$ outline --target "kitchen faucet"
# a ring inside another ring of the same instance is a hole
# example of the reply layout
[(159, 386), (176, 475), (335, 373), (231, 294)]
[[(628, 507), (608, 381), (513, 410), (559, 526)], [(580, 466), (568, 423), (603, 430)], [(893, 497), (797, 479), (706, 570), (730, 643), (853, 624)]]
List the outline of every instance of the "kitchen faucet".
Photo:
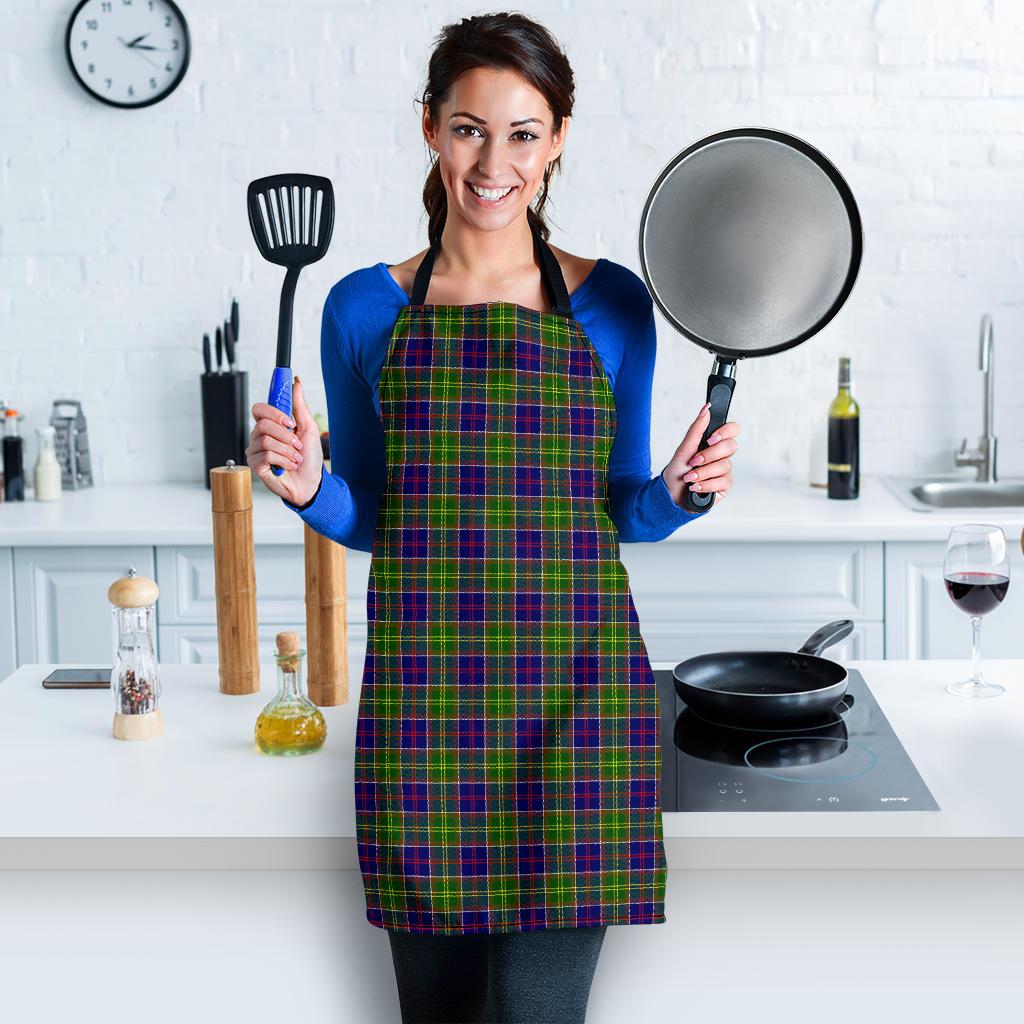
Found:
[(965, 438), (959, 451), (955, 453), (955, 466), (977, 466), (976, 482), (993, 483), (997, 481), (996, 464), (997, 440), (993, 432), (993, 332), (990, 314), (984, 314), (981, 321), (979, 357), (979, 369), (984, 373), (983, 414), (983, 434), (978, 440), (978, 447), (967, 451), (967, 439)]

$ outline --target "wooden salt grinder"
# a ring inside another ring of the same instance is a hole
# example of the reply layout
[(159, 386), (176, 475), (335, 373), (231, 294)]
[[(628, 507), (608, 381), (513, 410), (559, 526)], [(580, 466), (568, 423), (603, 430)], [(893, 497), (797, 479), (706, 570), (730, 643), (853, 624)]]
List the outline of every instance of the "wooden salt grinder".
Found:
[(333, 706), (347, 703), (349, 698), (347, 619), (346, 567), (344, 547), (315, 531), (306, 523), (304, 527), (306, 635), (308, 659), (307, 687), (310, 700), (319, 706)]
[(238, 467), (229, 459), (225, 466), (210, 468), (214, 553), (216, 609), (220, 692), (230, 694), (245, 694), (260, 690), (259, 656), (258, 652), (251, 472), (247, 466)]

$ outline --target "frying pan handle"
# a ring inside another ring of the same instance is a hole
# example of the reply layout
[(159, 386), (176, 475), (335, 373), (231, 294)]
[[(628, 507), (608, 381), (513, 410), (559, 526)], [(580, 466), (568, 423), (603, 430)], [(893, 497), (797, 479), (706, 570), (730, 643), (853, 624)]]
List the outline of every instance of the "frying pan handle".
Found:
[[(269, 391), (268, 404), (281, 411), (290, 418), (292, 418), (292, 368), (279, 366), (274, 369)], [(284, 472), (284, 468), (275, 465), (270, 468), (275, 476), (281, 476)]]
[[(726, 422), (735, 385), (734, 369), (736, 364), (716, 358), (712, 373), (708, 376), (707, 401), (711, 402), (709, 423), (699, 444), (698, 452), (706, 448), (708, 438)], [(707, 510), (714, 501), (714, 492), (693, 492), (687, 487), (683, 493), (683, 508), (690, 512), (702, 512)]]
[(797, 653), (816, 656), (824, 649), (835, 644), (844, 639), (853, 632), (854, 624), (852, 620), (835, 620), (815, 631), (802, 646)]

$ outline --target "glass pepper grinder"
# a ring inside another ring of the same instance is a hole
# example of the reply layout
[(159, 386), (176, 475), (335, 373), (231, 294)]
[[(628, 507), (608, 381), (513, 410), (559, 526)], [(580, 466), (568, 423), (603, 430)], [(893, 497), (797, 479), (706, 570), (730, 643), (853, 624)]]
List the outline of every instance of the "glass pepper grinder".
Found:
[(108, 600), (112, 603), (117, 632), (117, 648), (111, 678), (111, 687), (114, 703), (113, 736), (125, 740), (147, 740), (163, 735), (163, 717), (158, 705), (160, 686), (153, 639), (154, 612), (159, 590), (157, 583), (148, 577), (139, 576), (132, 567), (128, 575), (115, 581), (108, 590)]
[(324, 743), (327, 731), (325, 719), (319, 708), (305, 696), (303, 681), (303, 658), (305, 651), (300, 649), (299, 633), (286, 631), (276, 634), (277, 652), (276, 656), (278, 685), (277, 693), (260, 714), (255, 725), (255, 740), (260, 750), (268, 754), (285, 756), (306, 754), (318, 750)]

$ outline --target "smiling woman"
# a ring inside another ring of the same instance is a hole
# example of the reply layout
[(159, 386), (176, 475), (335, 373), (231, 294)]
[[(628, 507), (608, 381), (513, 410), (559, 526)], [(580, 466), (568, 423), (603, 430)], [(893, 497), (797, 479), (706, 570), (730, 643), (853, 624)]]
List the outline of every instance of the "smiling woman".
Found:
[[(335, 284), (325, 304), (321, 348), (330, 422), (332, 471), (322, 470), (315, 424), (296, 386), (297, 439), (260, 404), (249, 463), (276, 494), (307, 499), (291, 506), (320, 534), (372, 552), (367, 588), (367, 647), (354, 746), (357, 845), (369, 923), (388, 931), (404, 1020), (582, 1020), (606, 926), (663, 923), (667, 871), (662, 835), (658, 693), (618, 546), (622, 540), (659, 540), (700, 516), (682, 509), (662, 474), (650, 475), (650, 403), (656, 339), (652, 299), (636, 273), (606, 259), (583, 259), (550, 245), (543, 209), (566, 143), (575, 92), (570, 64), (547, 30), (521, 14), (490, 14), (446, 26), (437, 39), (423, 95), (422, 134), (432, 159), (423, 194), (429, 247), (402, 263), (361, 268)], [(726, 423), (695, 476), (724, 494), (736, 425)], [(708, 415), (701, 409), (675, 454), (678, 461), (693, 458)]]

